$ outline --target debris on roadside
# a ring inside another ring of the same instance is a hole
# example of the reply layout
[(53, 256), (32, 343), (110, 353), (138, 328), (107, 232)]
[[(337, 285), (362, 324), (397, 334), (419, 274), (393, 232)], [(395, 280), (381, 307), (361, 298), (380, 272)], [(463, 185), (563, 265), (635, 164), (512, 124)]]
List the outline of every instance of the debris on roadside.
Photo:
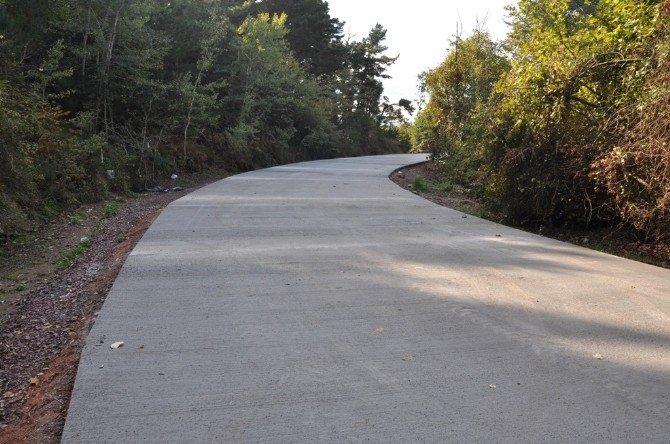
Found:
[(147, 187), (144, 190), (145, 192), (156, 193), (180, 192), (185, 190), (186, 188), (182, 186), (178, 186), (170, 188), (164, 188), (159, 185), (155, 185), (157, 186)]

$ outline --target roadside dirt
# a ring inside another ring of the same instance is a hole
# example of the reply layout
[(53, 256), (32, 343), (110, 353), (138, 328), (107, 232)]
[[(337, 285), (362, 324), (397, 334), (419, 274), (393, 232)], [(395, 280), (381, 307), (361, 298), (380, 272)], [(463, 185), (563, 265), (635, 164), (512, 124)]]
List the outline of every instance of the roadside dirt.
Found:
[[(169, 203), (224, 175), (223, 171), (192, 178), (190, 186), (183, 191), (164, 193), (149, 193), (118, 201), (118, 212), (110, 216), (105, 203), (84, 207), (73, 214), (77, 217), (64, 217), (25, 239), (21, 239), (7, 248), (0, 260), (0, 271), (3, 269), (0, 320), (0, 443), (57, 443), (60, 439), (81, 351), (91, 326), (126, 257), (153, 221)], [(90, 237), (90, 247), (76, 257), (65, 268), (61, 257), (78, 245), (84, 236)]]
[[(670, 269), (670, 245), (643, 241), (621, 227), (617, 226), (594, 229), (575, 229), (542, 227), (535, 229), (523, 226), (514, 226), (520, 229), (563, 241), (600, 251)], [(503, 215), (488, 211), (484, 205), (476, 199), (468, 189), (454, 185), (449, 191), (437, 189), (429, 185), (425, 190), (416, 190), (414, 185), (417, 177), (427, 180), (429, 184), (439, 184), (444, 180), (433, 163), (428, 162), (423, 164), (402, 169), (395, 173), (391, 178), (396, 184), (438, 204), (472, 215), (496, 222), (509, 225)]]
[(455, 209), (465, 213), (479, 216), (483, 216), (485, 212), (483, 205), (469, 195), (469, 190), (456, 186), (450, 191), (442, 191), (429, 188), (424, 191), (418, 191), (413, 188), (413, 183), (417, 177), (425, 179), (433, 183), (438, 183), (442, 180), (437, 169), (433, 164), (429, 162), (402, 169), (396, 172), (391, 178), (396, 184), (440, 205)]

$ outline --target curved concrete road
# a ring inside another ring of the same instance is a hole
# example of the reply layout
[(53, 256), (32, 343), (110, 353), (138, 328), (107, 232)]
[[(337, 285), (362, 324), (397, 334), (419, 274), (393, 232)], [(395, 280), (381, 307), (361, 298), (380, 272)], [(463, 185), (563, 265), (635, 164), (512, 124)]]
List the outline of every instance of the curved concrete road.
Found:
[[(465, 442), (667, 442), (670, 432), (670, 271), (622, 259), (511, 229), (440, 207), (399, 188), (386, 177), (396, 168), (424, 159), (421, 155), (395, 155), (302, 163), (239, 175), (210, 185), (171, 204), (154, 223), (127, 260), (91, 332), (80, 363), (63, 442), (359, 442), (456, 441)], [(123, 340), (126, 346), (112, 351), (109, 344)]]

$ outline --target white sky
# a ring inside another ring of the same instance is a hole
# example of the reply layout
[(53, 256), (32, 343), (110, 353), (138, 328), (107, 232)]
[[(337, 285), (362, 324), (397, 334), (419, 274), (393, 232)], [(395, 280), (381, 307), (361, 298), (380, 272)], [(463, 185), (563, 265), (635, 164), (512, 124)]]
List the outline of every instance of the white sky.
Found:
[(388, 55), (401, 55), (389, 72), (392, 78), (385, 81), (385, 94), (395, 101), (401, 98), (413, 100), (418, 99), (417, 76), (422, 72), (436, 66), (444, 59), (449, 40), (455, 34), (458, 22), (462, 23), (463, 31), (462, 35), (466, 36), (476, 25), (478, 21), (486, 20), (485, 27), (496, 39), (502, 39), (507, 33), (505, 6), (515, 2), (511, 0), (417, 0), (409, 1), (387, 0), (328, 0), (331, 15), (345, 22), (344, 34), (351, 34), (357, 40), (362, 39), (377, 22), (388, 30), (386, 44), (389, 48)]

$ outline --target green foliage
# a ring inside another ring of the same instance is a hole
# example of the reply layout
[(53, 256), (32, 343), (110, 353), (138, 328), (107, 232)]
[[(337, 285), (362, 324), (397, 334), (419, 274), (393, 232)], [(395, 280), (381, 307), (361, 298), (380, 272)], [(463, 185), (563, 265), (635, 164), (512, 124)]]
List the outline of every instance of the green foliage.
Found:
[(117, 215), (119, 211), (119, 207), (118, 203), (114, 202), (106, 202), (104, 207), (105, 215), (108, 218), (112, 217)]
[(412, 103), (382, 104), (381, 80), (394, 59), (384, 54), (385, 29), (377, 25), (363, 41), (342, 42), (342, 23), (329, 16), (327, 1), (318, 0), (249, 2), (244, 0), (35, 0), (7, 0), (0, 2), (0, 120), (0, 233), (16, 233), (38, 219), (46, 220), (82, 202), (104, 199), (108, 191), (140, 190), (174, 171), (194, 171), (215, 164), (230, 170), (244, 170), (300, 160), (398, 150), (395, 125)]
[(590, 177), (605, 191), (612, 200), (612, 204), (622, 219), (652, 240), (668, 242), (670, 238), (670, 144), (668, 130), (670, 126), (670, 45), (667, 40), (670, 35), (670, 2), (665, 2), (659, 26), (660, 32), (636, 107), (629, 107), (612, 120), (613, 131), (617, 136), (617, 144), (602, 153), (594, 164)]
[(342, 41), (342, 35), (343, 23), (336, 19), (330, 17), (328, 3), (322, 0), (263, 0), (253, 6), (256, 12), (264, 12), (277, 15), (286, 14), (287, 18), (285, 24), (287, 31), (286, 40), (297, 61), (317, 78), (330, 77), (346, 65), (345, 54), (346, 49)]
[[(284, 26), (287, 15), (271, 15), (264, 13), (255, 18), (248, 19), (239, 27), (240, 43), (237, 78), (241, 81), (235, 94), (241, 98), (241, 107), (236, 127), (232, 130), (231, 137), (235, 145), (249, 147), (251, 165), (255, 167), (289, 162), (297, 159), (297, 152), (292, 149), (292, 144), (298, 136), (298, 119), (309, 118), (310, 111), (319, 112), (318, 92), (315, 82), (306, 76), (297, 62), (291, 55), (285, 37), (287, 32)], [(281, 91), (291, 91), (293, 94), (276, 94)]]
[(430, 184), (428, 180), (420, 176), (418, 176), (413, 179), (411, 186), (413, 190), (417, 192), (425, 192), (429, 191), (430, 187)]
[(90, 247), (90, 240), (87, 238), (82, 238), (79, 244), (73, 249), (67, 252), (63, 253), (60, 257), (56, 262), (56, 266), (61, 269), (68, 268), (73, 264), (75, 259), (86, 252)]
[(667, 33), (670, 2), (659, 0), (519, 0), (517, 5), (510, 7), (511, 32), (502, 47), (480, 31), (465, 39), (455, 39), (445, 61), (423, 77), (423, 85), (430, 98), (413, 123), (410, 133), (413, 149), (431, 152), (449, 181), (471, 185), (490, 206), (518, 223), (537, 225), (571, 225), (586, 226), (624, 221), (652, 239), (667, 239), (669, 215), (670, 151), (667, 147), (667, 109), (670, 102)]
[(486, 32), (478, 30), (471, 36), (463, 40), (457, 37), (452, 43), (449, 54), (441, 65), (423, 76), (423, 86), (431, 99), (418, 116), (413, 129), (414, 144), (420, 150), (432, 153), (435, 160), (443, 165), (451, 180), (469, 184), (476, 182), (480, 179), (476, 173), (481, 167), (484, 154), (483, 147), (489, 135), (487, 126), (491, 116), (491, 109), (498, 96), (494, 95), (493, 88), (495, 84), (508, 69), (508, 60), (503, 56), (501, 46), (493, 41)]
[(95, 153), (89, 152), (90, 142), (96, 137), (82, 137), (69, 131), (67, 118), (61, 109), (43, 100), (40, 93), (34, 90), (14, 87), (6, 82), (0, 84), (0, 154), (3, 160), (0, 165), (0, 229), (8, 234), (18, 231), (39, 213), (49, 219), (57, 213), (53, 208), (63, 208), (77, 204), (81, 199), (88, 200), (100, 195), (99, 183), (95, 178), (98, 171), (90, 166)]
[(512, 11), (512, 32), (507, 43), (513, 50), (511, 71), (495, 88), (503, 97), (493, 122), (493, 129), (496, 139), (491, 146), (491, 166), (499, 179), (489, 190), (514, 218), (530, 223), (587, 225), (592, 222), (607, 221), (613, 218), (608, 197), (597, 189), (589, 174), (592, 165), (602, 151), (612, 144), (615, 136), (607, 126), (610, 117), (636, 101), (649, 63), (649, 55), (656, 31), (659, 1), (613, 0), (575, 2), (566, 0), (521, 1)]
[(429, 192), (433, 191), (444, 192), (449, 192), (453, 191), (458, 187), (452, 182), (448, 181), (438, 182), (434, 182), (421, 176), (416, 176), (412, 182), (411, 187), (414, 191), (421, 192)]
[(369, 32), (368, 36), (359, 42), (354, 42), (349, 45), (350, 77), (346, 93), (355, 105), (355, 109), (363, 112), (370, 116), (374, 116), (378, 114), (383, 91), (382, 79), (388, 78), (387, 69), (398, 59), (384, 55), (388, 48), (384, 44), (387, 32), (380, 24), (376, 24), (374, 28)]
[(447, 181), (443, 182), (437, 183), (436, 184), (432, 184), (432, 188), (438, 191), (443, 192), (448, 192), (452, 191), (456, 188), (453, 182)]
[(80, 225), (86, 217), (87, 215), (88, 214), (84, 211), (80, 211), (76, 213), (68, 216), (68, 223), (71, 225)]

